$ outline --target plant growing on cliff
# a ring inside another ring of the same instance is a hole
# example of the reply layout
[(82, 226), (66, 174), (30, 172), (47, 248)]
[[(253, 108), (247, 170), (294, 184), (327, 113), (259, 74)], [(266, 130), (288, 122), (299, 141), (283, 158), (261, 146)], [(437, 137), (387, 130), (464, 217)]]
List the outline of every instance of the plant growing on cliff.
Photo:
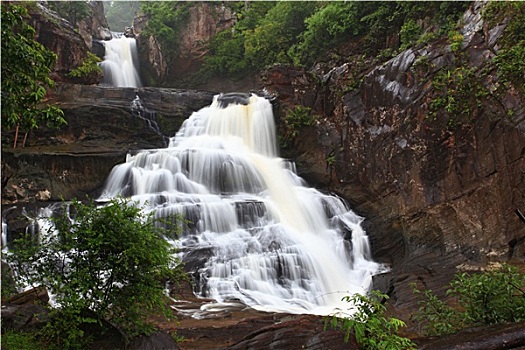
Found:
[(75, 77), (79, 78), (88, 76), (93, 74), (95, 75), (102, 74), (102, 70), (98, 64), (102, 60), (98, 56), (88, 51), (87, 56), (84, 60), (81, 65), (72, 70), (68, 75), (71, 77)]
[(145, 1), (141, 3), (141, 9), (148, 17), (147, 25), (142, 34), (145, 36), (155, 36), (159, 41), (167, 60), (168, 61), (176, 56), (178, 52), (180, 32), (184, 27), (189, 17), (189, 9), (192, 2), (164, 1)]
[(491, 27), (507, 22), (501, 37), (498, 41), (500, 47), (496, 52), (494, 62), (498, 70), (499, 81), (503, 83), (505, 93), (511, 84), (522, 93), (525, 93), (525, 3), (521, 2), (490, 2), (484, 10), (482, 14), (483, 18)]
[(476, 116), (477, 112), (482, 108), (481, 102), (489, 93), (487, 89), (480, 83), (476, 75), (477, 69), (461, 65), (452, 69), (443, 69), (438, 72), (432, 81), (432, 87), (434, 88), (435, 94), (430, 104), (430, 114), (434, 116), (440, 112), (444, 112), (448, 117), (448, 126), (454, 127), (461, 122), (467, 122)]
[(2, 127), (4, 132), (15, 129), (14, 147), (16, 147), (18, 139), (18, 133), (20, 129), (26, 132), (26, 138), (28, 132), (43, 125), (50, 127), (57, 127), (66, 123), (61, 109), (51, 105), (44, 104), (47, 89), (54, 86), (54, 82), (49, 75), (56, 59), (56, 55), (34, 40), (35, 32), (34, 28), (26, 23), (28, 12), (24, 6), (2, 2), (1, 7), (1, 50), (2, 54), (1, 75), (1, 105)]
[(105, 320), (116, 326), (128, 339), (137, 335), (150, 333), (153, 328), (146, 318), (154, 312), (169, 317), (164, 290), (166, 280), (179, 281), (184, 277), (181, 267), (174, 258), (169, 244), (162, 236), (163, 232), (157, 224), (152, 215), (146, 215), (130, 201), (122, 199), (113, 199), (106, 206), (98, 207), (91, 203), (72, 202), (71, 209), (74, 213), (74, 220), (69, 218), (69, 210), (52, 219), (53, 227), (43, 234), (40, 243), (35, 245), (31, 238), (19, 240), (10, 259), (21, 279), (35, 285), (43, 285), (53, 294), (58, 307), (52, 313), (51, 321), (44, 330), (45, 337), (51, 342), (69, 349), (84, 347), (87, 340), (83, 326), (91, 323), (100, 324)]
[(313, 114), (311, 108), (298, 105), (286, 111), (283, 125), (284, 129), (283, 136), (283, 141), (287, 144), (291, 141), (298, 135), (299, 129), (305, 126), (309, 126), (314, 124), (317, 118), (317, 116)]
[(92, 12), (92, 11), (87, 2), (88, 1), (50, 1), (46, 3), (48, 8), (58, 13), (61, 17), (66, 19), (75, 26), (79, 20), (80, 21), (88, 17)]
[(453, 303), (447, 303), (441, 300), (430, 290), (421, 291), (414, 285), (414, 292), (425, 297), (419, 302), (420, 306), (418, 313), (413, 316), (416, 320), (423, 323), (423, 329), (427, 335), (441, 335), (454, 333), (463, 328), (484, 325), (488, 325), (507, 322), (517, 322), (525, 320), (525, 274), (519, 272), (516, 267), (504, 264), (501, 267), (483, 272), (470, 275), (465, 273), (456, 274), (450, 284), (450, 288), (446, 291), (446, 295), (452, 298)]
[[(366, 350), (411, 350), (416, 349), (416, 344), (409, 339), (398, 335), (397, 332), (401, 327), (405, 327), (405, 323), (398, 319), (385, 316), (386, 310), (384, 303), (388, 298), (388, 296), (377, 291), (373, 291), (367, 296), (356, 294), (344, 297), (343, 300), (349, 302), (351, 305), (349, 316), (343, 317), (339, 314), (332, 316), (330, 320), (331, 327), (342, 329), (345, 333), (345, 342), (348, 342), (351, 333), (353, 333), (358, 343)], [(325, 323), (325, 330), (326, 328), (328, 323)]]

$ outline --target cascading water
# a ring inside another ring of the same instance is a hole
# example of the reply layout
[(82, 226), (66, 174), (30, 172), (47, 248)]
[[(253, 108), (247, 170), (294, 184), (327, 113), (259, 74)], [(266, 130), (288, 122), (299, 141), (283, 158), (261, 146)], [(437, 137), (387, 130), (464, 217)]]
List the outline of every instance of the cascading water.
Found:
[(102, 42), (105, 48), (105, 52), (104, 61), (100, 63), (104, 77), (104, 84), (117, 87), (142, 87), (137, 67), (138, 67), (138, 53), (135, 38), (126, 37), (120, 34), (112, 33), (115, 37), (111, 40)]
[[(166, 149), (148, 150), (129, 155), (126, 162), (115, 167), (108, 178), (102, 200), (119, 195), (130, 196), (157, 217), (170, 218), (181, 213), (189, 223), (183, 227), (183, 234), (172, 242), (179, 248), (183, 260), (196, 277), (198, 295), (222, 302), (237, 300), (260, 310), (297, 313), (332, 314), (335, 308), (348, 308), (340, 302), (343, 296), (367, 292), (371, 285), (371, 277), (382, 269), (381, 265), (371, 261), (367, 237), (360, 225), (362, 218), (351, 212), (340, 198), (306, 187), (304, 181), (294, 172), (294, 164), (277, 157), (276, 136), (271, 104), (265, 99), (255, 95), (227, 94), (216, 96), (212, 105), (194, 113), (184, 123)], [(351, 236), (351, 241), (345, 240), (345, 236)]]

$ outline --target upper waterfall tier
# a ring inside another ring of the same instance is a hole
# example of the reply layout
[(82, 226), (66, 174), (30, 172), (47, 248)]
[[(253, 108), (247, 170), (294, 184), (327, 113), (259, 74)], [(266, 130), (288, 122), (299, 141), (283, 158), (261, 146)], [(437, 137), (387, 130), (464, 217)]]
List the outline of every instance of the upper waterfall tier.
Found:
[(119, 36), (107, 41), (102, 42), (105, 48), (105, 52), (104, 61), (100, 63), (104, 76), (104, 84), (117, 87), (141, 87), (142, 85), (138, 71), (139, 63), (137, 47), (135, 38), (131, 38), (123, 36)]

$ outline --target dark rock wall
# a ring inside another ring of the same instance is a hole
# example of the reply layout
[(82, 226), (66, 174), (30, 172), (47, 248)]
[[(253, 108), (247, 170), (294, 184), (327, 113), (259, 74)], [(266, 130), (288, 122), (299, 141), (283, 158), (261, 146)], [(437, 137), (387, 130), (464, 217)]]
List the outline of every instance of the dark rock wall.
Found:
[[(36, 34), (36, 40), (48, 49), (54, 52), (57, 56), (57, 60), (53, 69), (50, 75), (55, 81), (64, 82), (72, 82), (77, 79), (71, 79), (68, 75), (73, 69), (81, 65), (87, 56), (89, 48), (80, 33), (76, 31), (73, 25), (53, 12), (38, 4), (36, 7), (30, 7), (31, 21), (31, 25), (35, 28)], [(92, 84), (97, 83), (100, 77), (91, 78), (87, 81), (77, 81), (80, 83)]]
[[(525, 114), (523, 97), (514, 89), (500, 89), (495, 70), (481, 71), (494, 56), (498, 33), (485, 27), (479, 16), (469, 13), (466, 19), (463, 48), (454, 53), (445, 39), (424, 47), (406, 50), (382, 65), (370, 68), (362, 76), (363, 82), (359, 90), (348, 89), (349, 80), (355, 69), (355, 62), (347, 62), (325, 74), (282, 67), (275, 67), (265, 72), (263, 78), (269, 91), (277, 95), (282, 107), (279, 118), (283, 118), (287, 107), (299, 104), (311, 107), (319, 116), (316, 126), (303, 128), (291, 147), (282, 151), (297, 158), (299, 169), (312, 185), (328, 188), (347, 198), (358, 212), (364, 215), (376, 257), (383, 261), (394, 263), (425, 254), (452, 255), (463, 261), (482, 263), (490, 259), (525, 258), (524, 225), (515, 214), (515, 209), (525, 210)], [(462, 59), (469, 68), (476, 68), (475, 80), (494, 93), (480, 99), (481, 106), (472, 110), (468, 117), (438, 113), (434, 117), (429, 104), (437, 95), (431, 83), (440, 71), (457, 67)], [(419, 65), (425, 55), (428, 65)]]

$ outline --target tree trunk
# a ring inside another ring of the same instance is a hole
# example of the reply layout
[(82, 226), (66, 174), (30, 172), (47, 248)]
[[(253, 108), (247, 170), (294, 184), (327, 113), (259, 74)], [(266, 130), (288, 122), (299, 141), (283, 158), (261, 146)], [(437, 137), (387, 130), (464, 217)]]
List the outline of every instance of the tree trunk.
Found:
[(15, 134), (13, 148), (16, 148), (18, 137), (19, 128), (19, 124), (16, 125)]

